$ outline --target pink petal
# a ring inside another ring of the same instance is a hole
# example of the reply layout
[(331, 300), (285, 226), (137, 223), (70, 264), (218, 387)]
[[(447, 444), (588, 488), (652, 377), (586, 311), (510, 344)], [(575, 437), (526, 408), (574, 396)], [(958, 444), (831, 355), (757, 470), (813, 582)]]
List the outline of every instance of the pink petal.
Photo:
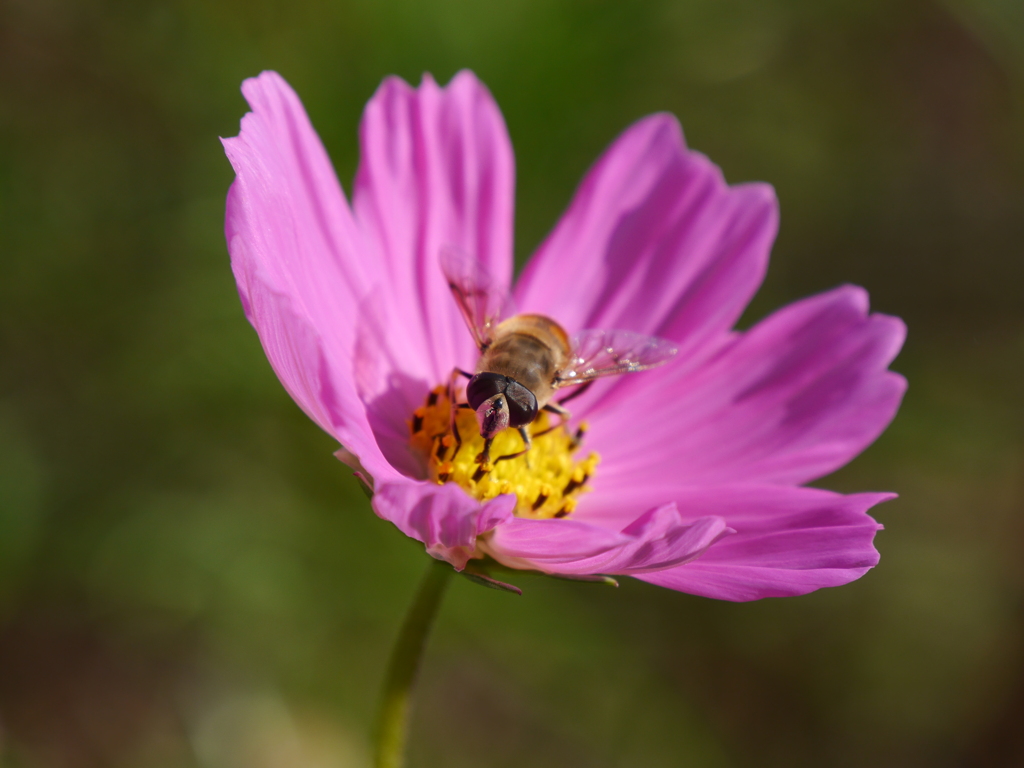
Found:
[(229, 245), (237, 238), (245, 243), (249, 271), (258, 270), (268, 287), (289, 296), (300, 314), (308, 318), (318, 330), (331, 329), (329, 353), (349, 353), (357, 303), (374, 287), (384, 279), (379, 266), (366, 258), (365, 241), (355, 224), (329, 160), (296, 95), (278, 74), (266, 71), (258, 77), (244, 81), (242, 89), (253, 111), (242, 118), (240, 136), (222, 141), (237, 176), (229, 198), (227, 229)]
[(577, 574), (634, 574), (671, 567), (698, 557), (718, 539), (729, 532), (723, 520), (717, 517), (708, 517), (690, 522), (682, 520), (674, 504), (668, 503), (650, 510), (620, 532), (578, 520), (536, 520), (517, 518), (497, 528), (487, 544), (488, 551), (498, 560), (514, 567), (535, 568), (550, 573)]
[(632, 126), (604, 153), (582, 182), (567, 212), (528, 265), (517, 287), (516, 297), (522, 310), (551, 314), (572, 333), (584, 328), (621, 329), (667, 337), (679, 343), (681, 360), (693, 361), (697, 350), (731, 328), (762, 281), (777, 226), (777, 203), (772, 189), (763, 183), (728, 187), (719, 169), (704, 156), (686, 149), (679, 124), (672, 115), (651, 115)]
[(764, 486), (733, 486), (724, 488), (694, 489), (676, 492), (677, 502), (684, 517), (710, 513), (721, 516), (736, 533), (715, 543), (701, 558), (687, 564), (637, 576), (645, 581), (697, 595), (736, 601), (804, 594), (823, 587), (842, 585), (858, 578), (878, 562), (878, 554), (871, 542), (880, 527), (866, 512), (877, 503), (893, 498), (894, 494), (870, 493), (845, 496), (817, 489)]
[(487, 543), (487, 549), (497, 559), (513, 567), (528, 568), (562, 565), (577, 560), (593, 557), (629, 542), (629, 538), (611, 529), (574, 520), (534, 520), (526, 518), (514, 518), (496, 530)]
[(669, 476), (679, 483), (715, 484), (725, 482), (804, 483), (844, 465), (876, 439), (895, 415), (906, 386), (904, 378), (886, 369), (902, 345), (906, 328), (898, 318), (867, 314), (867, 294), (860, 288), (846, 286), (796, 303), (768, 317), (692, 374), (667, 368), (637, 374), (610, 395), (591, 414), (590, 447), (602, 454), (603, 470), (597, 481), (601, 488), (633, 487)]
[(425, 459), (411, 447), (408, 421), (416, 408), (423, 405), (428, 390), (438, 382), (412, 375), (407, 371), (423, 368), (416, 363), (426, 360), (425, 350), (413, 348), (407, 335), (399, 330), (402, 326), (390, 319), (401, 313), (386, 310), (387, 300), (378, 301), (372, 296), (360, 304), (355, 323), (356, 334), (351, 360), (352, 382), (358, 397), (365, 407), (366, 416), (379, 447), (389, 463), (408, 477), (426, 478)]
[[(310, 418), (360, 458), (365, 468), (375, 477), (387, 477), (394, 472), (381, 453), (365, 415), (348, 379), (338, 375), (328, 363), (322, 339), (312, 328), (308, 320), (294, 310), (291, 298), (268, 287), (253, 259), (249, 258), (246, 240), (228, 237), (236, 279), (247, 316), (256, 330), (268, 360), (288, 393)], [(229, 223), (232, 206), (229, 198)]]
[(384, 289), (395, 298), (399, 313), (392, 319), (415, 347), (423, 351), (422, 364), (408, 373), (435, 383), (444, 379), (456, 364), (469, 368), (475, 360), (475, 349), (437, 262), (443, 246), (453, 246), (475, 258), (504, 286), (510, 283), (512, 264), (512, 225), (514, 186), (514, 160), (503, 118), (487, 89), (469, 71), (462, 71), (442, 90), (428, 74), (417, 90), (396, 77), (386, 79), (367, 106), (361, 126), (362, 159), (355, 183), (354, 210), (388, 278)]
[(283, 386), (309, 416), (363, 459), (367, 466), (382, 464), (361, 403), (352, 386), (351, 361), (357, 300), (379, 278), (376, 267), (360, 257), (366, 251), (325, 153), (297, 97), (277, 74), (269, 71), (242, 84), (253, 111), (243, 118), (240, 136), (222, 141), (237, 176), (228, 196), (225, 229), (233, 269), (243, 305)]
[(516, 497), (509, 495), (499, 496), (483, 504), (467, 496), (463, 490), (454, 484), (439, 485), (429, 482), (399, 478), (391, 481), (376, 483), (372, 505), (378, 516), (395, 524), (403, 533), (424, 543), (429, 553), (439, 559), (448, 560), (460, 571), (474, 551), (477, 537), (511, 519)]
[(604, 566), (611, 573), (627, 573), (634, 574), (663, 569), (695, 560), (704, 554), (706, 550), (718, 541), (734, 532), (721, 517), (711, 516), (689, 521), (683, 518), (674, 502), (670, 502), (647, 512), (623, 530), (624, 534), (635, 537), (630, 546), (623, 548), (614, 562)]

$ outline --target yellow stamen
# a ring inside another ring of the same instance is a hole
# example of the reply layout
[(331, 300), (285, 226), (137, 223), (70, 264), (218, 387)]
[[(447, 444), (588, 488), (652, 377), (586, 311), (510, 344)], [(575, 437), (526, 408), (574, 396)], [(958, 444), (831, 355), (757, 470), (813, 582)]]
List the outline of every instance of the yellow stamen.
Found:
[(457, 453), (453, 452), (456, 441), (450, 429), (450, 405), (446, 388), (442, 386), (434, 389), (428, 396), (425, 406), (416, 409), (410, 422), (411, 444), (426, 457), (430, 478), (437, 483), (455, 482), (475, 498), (484, 501), (510, 492), (517, 497), (516, 516), (533, 518), (565, 517), (575, 510), (579, 495), (589, 490), (586, 483), (594, 474), (600, 456), (593, 452), (580, 461), (571, 456), (578, 448), (585, 426), (571, 435), (560, 427), (537, 437), (549, 427), (549, 415), (543, 411), (536, 421), (527, 427), (533, 439), (531, 451), (519, 458), (497, 461), (503, 456), (519, 452), (523, 448), (522, 439), (516, 429), (508, 429), (495, 437), (490, 450), (490, 461), (479, 465), (475, 459), (483, 451), (484, 439), (480, 436), (475, 414), (469, 407), (456, 410), (456, 425), (463, 443)]

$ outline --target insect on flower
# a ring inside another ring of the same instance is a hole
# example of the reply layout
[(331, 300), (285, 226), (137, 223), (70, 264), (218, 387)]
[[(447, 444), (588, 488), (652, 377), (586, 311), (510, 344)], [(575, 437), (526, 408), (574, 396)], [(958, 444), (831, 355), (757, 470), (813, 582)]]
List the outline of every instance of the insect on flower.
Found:
[[(474, 374), (455, 368), (449, 385), (450, 427), (454, 437), (456, 456), (462, 444), (455, 416), (456, 409), (469, 408), (475, 411), (484, 447), (475, 459), (484, 472), (490, 469), (490, 449), (496, 435), (510, 427), (518, 430), (524, 444), (521, 451), (498, 457), (494, 463), (520, 457), (529, 451), (533, 442), (526, 427), (535, 421), (542, 410), (558, 416), (561, 423), (536, 433), (539, 437), (560, 427), (564, 429), (570, 414), (562, 405), (585, 392), (587, 387), (600, 377), (640, 371), (663, 364), (677, 353), (677, 348), (665, 339), (627, 331), (603, 330), (583, 330), (571, 339), (556, 321), (541, 314), (516, 314), (501, 320), (512, 305), (512, 298), (493, 287), (493, 282), (480, 265), (449, 247), (441, 254), (441, 266), (454, 297), (481, 354)], [(459, 374), (469, 380), (466, 390), (467, 403), (458, 403), (455, 382)], [(557, 389), (579, 387), (556, 403), (551, 401)]]
[[(283, 386), (301, 408), (343, 447), (336, 453), (372, 488), (372, 511), (460, 571), (487, 556), (509, 567), (573, 576), (626, 575), (680, 591), (733, 601), (800, 594), (858, 579), (879, 561), (872, 541), (880, 526), (867, 512), (892, 493), (839, 494), (806, 485), (846, 464), (879, 436), (896, 413), (907, 382), (889, 368), (906, 331), (898, 318), (870, 312), (865, 290), (847, 284), (796, 302), (739, 331), (735, 326), (764, 278), (778, 223), (778, 202), (770, 185), (758, 182), (730, 185), (710, 159), (687, 147), (677, 119), (667, 114), (650, 115), (629, 126), (595, 162), (555, 227), (513, 281), (514, 157), (505, 123), (491, 93), (466, 70), (442, 88), (428, 74), (418, 87), (388, 77), (368, 103), (360, 128), (361, 160), (348, 198), (295, 92), (274, 72), (246, 81), (242, 89), (251, 106), (238, 136), (223, 141), (237, 176), (228, 195), (225, 231), (241, 302)], [(661, 365), (640, 375), (614, 376)]]

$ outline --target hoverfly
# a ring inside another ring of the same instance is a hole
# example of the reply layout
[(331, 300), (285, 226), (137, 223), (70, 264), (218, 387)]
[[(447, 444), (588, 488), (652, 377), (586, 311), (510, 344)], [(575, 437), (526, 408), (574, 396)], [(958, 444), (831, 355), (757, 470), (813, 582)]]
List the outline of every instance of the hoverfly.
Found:
[[(456, 443), (456, 455), (462, 443), (455, 422), (456, 408), (473, 408), (485, 446), (475, 461), (487, 465), (493, 437), (509, 427), (517, 429), (525, 445), (521, 451), (499, 457), (496, 462), (523, 456), (531, 448), (531, 437), (526, 428), (543, 410), (560, 417), (560, 423), (539, 435), (565, 424), (570, 414), (562, 405), (581, 394), (598, 378), (648, 369), (665, 363), (677, 353), (675, 345), (665, 339), (621, 330), (583, 330), (571, 338), (555, 320), (539, 314), (513, 314), (510, 296), (496, 285), (478, 262), (451, 248), (444, 248), (440, 258), (443, 273), (480, 352), (474, 374), (455, 368), (448, 388), (452, 408), (450, 424)], [(455, 382), (458, 375), (469, 379), (466, 389), (466, 403), (456, 404)], [(557, 390), (574, 386), (579, 387), (556, 403), (551, 401)]]

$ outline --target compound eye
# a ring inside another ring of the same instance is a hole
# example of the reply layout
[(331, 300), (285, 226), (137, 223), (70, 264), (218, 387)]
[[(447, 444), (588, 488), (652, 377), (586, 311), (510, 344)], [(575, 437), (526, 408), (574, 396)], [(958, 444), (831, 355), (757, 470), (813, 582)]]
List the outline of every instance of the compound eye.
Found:
[(513, 380), (509, 380), (505, 392), (506, 400), (508, 404), (510, 419), (509, 423), (511, 427), (521, 427), (533, 422), (537, 416), (538, 408), (536, 397), (529, 389)]
[(498, 394), (505, 392), (508, 381), (507, 377), (498, 373), (485, 372), (474, 375), (468, 383), (466, 391), (467, 400), (472, 409), (477, 410), (485, 401)]

